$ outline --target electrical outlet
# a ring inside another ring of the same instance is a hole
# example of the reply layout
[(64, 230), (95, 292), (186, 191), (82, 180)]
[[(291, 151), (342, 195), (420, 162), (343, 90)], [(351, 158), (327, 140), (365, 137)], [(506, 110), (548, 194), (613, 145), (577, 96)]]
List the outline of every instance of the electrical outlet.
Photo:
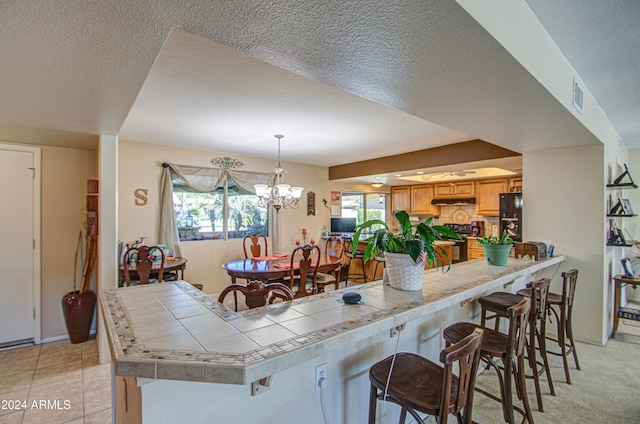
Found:
[(315, 368), (315, 390), (318, 391), (322, 390), (327, 387), (328, 383), (327, 376), (327, 363), (320, 365)]

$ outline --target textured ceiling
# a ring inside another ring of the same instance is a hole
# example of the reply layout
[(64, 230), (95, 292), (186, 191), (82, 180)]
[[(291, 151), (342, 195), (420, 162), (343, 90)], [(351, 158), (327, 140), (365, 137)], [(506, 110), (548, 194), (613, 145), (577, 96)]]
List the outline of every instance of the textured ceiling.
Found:
[[(442, 145), (461, 140), (479, 138), (518, 152), (593, 143), (598, 141), (473, 19), (456, 2), (431, 0), (351, 2), (337, 1), (232, 1), (184, 0), (84, 2), (4, 1), (0, 3), (0, 135), (41, 130), (40, 143), (45, 144), (51, 130), (89, 135), (88, 142), (98, 134), (119, 134), (123, 138), (271, 157), (275, 154), (274, 133), (283, 132), (283, 159), (327, 166)], [(605, 31), (612, 39), (619, 34)]]

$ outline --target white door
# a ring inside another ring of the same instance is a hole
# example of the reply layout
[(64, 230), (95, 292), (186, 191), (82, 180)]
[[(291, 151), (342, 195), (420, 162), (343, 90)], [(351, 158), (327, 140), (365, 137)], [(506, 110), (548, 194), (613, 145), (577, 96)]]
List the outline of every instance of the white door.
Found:
[(34, 299), (34, 293), (39, 292), (36, 288), (36, 282), (39, 287), (39, 263), (35, 258), (37, 225), (35, 207), (39, 202), (35, 196), (39, 194), (39, 184), (36, 184), (36, 167), (39, 157), (38, 149), (16, 146), (0, 145), (0, 268), (2, 272), (0, 279), (0, 347), (21, 342), (33, 341), (36, 334)]

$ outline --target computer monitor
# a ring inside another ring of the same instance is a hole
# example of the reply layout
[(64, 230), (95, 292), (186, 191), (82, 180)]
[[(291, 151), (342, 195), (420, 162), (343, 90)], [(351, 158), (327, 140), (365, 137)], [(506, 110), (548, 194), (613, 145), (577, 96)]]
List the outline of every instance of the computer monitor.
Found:
[(354, 233), (356, 225), (356, 218), (331, 218), (331, 233), (335, 234), (350, 233)]

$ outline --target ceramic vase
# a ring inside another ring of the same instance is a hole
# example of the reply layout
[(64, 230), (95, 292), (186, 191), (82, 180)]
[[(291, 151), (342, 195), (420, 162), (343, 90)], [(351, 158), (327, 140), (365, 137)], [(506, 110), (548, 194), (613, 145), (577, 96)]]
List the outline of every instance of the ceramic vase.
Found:
[(93, 317), (96, 300), (96, 296), (94, 292), (90, 291), (83, 293), (76, 291), (65, 294), (62, 299), (62, 306), (64, 319), (71, 343), (79, 343), (87, 341)]

